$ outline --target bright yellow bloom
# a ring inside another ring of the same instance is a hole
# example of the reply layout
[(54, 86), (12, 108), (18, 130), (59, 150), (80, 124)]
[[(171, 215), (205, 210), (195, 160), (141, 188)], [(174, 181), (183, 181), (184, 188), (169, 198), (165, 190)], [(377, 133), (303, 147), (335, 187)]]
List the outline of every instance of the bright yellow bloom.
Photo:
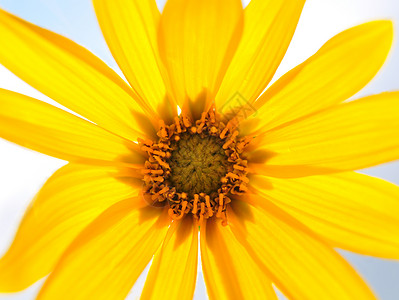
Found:
[(291, 299), (374, 299), (372, 292), (357, 274), (333, 248), (386, 258), (399, 258), (399, 187), (352, 171), (399, 159), (399, 92), (384, 93), (350, 102), (344, 102), (366, 85), (382, 66), (392, 44), (393, 30), (389, 21), (375, 21), (352, 28), (331, 39), (314, 55), (281, 78), (262, 94), (274, 74), (288, 47), (305, 1), (297, 0), (254, 0), (243, 10), (240, 0), (169, 0), (160, 15), (154, 0), (94, 0), (94, 6), (105, 38), (129, 85), (95, 56), (70, 40), (29, 23), (5, 12), (0, 11), (0, 62), (30, 85), (79, 115), (74, 115), (45, 103), (7, 90), (0, 90), (0, 136), (15, 143), (70, 162), (54, 174), (43, 187), (26, 213), (10, 249), (0, 260), (0, 292), (15, 292), (23, 289), (50, 273), (37, 299), (124, 299), (148, 262), (153, 259), (141, 299), (191, 299), (195, 288), (199, 244), (209, 299), (276, 299), (272, 283)]

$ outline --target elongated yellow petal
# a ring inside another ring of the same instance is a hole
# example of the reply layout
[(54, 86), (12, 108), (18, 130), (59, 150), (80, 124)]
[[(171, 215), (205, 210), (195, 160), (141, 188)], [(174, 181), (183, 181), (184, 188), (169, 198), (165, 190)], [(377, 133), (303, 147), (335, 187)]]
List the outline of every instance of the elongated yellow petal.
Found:
[(198, 228), (191, 217), (186, 217), (180, 222), (173, 222), (170, 227), (164, 241), (160, 252), (156, 254), (148, 275), (141, 297), (141, 299), (191, 299), (193, 298), (197, 274), (198, 248)]
[(359, 299), (375, 299), (368, 287), (346, 261), (332, 249), (319, 240), (317, 236), (300, 223), (270, 203), (267, 210), (259, 209), (253, 207), (236, 199), (233, 203), (235, 208), (228, 210), (228, 219), (234, 234), (267, 275), (271, 277), (276, 286), (290, 299), (307, 299), (311, 300), (328, 299), (334, 300), (339, 299), (346, 300)]
[(201, 227), (201, 256), (205, 280), (207, 287), (207, 292), (210, 300), (247, 299), (262, 300), (277, 299), (276, 295), (272, 287), (270, 279), (258, 267), (242, 245), (235, 238), (229, 227), (223, 227), (220, 222), (214, 219), (209, 219), (206, 225)]
[(254, 176), (251, 180), (251, 184), (256, 190), (255, 194), (259, 194), (263, 197), (252, 196), (253, 205), (267, 208), (267, 202), (271, 201), (289, 213), (328, 241), (333, 246), (368, 255), (399, 259), (399, 187), (379, 179), (355, 173), (343, 173), (331, 175), (316, 176), (294, 179), (282, 179)]
[(141, 185), (139, 180), (130, 179), (124, 182), (125, 174), (121, 175), (117, 168), (109, 167), (90, 167), (82, 165), (67, 165), (58, 170), (47, 182), (43, 187), (28, 210), (19, 228), (13, 243), (8, 251), (0, 260), (0, 292), (13, 292), (22, 290), (52, 271), (62, 254), (77, 235), (92, 221), (101, 213), (110, 206), (125, 199), (132, 198), (132, 205), (143, 206), (142, 201), (138, 201), (137, 196)]
[(270, 129), (341, 102), (352, 96), (365, 86), (376, 74), (383, 64), (389, 52), (393, 38), (393, 27), (391, 21), (374, 21), (357, 26), (340, 33), (325, 44), (318, 52), (303, 63), (286, 74), (268, 89), (255, 103), (256, 117), (259, 121), (256, 127), (253, 121), (246, 125), (245, 132), (265, 131)]
[(54, 270), (48, 278), (38, 296), (37, 300), (52, 299), (125, 299), (131, 288), (160, 245), (167, 230), (169, 219), (164, 210), (151, 207), (136, 209), (133, 200), (125, 200), (112, 206), (91, 223), (77, 238), (67, 250)]
[(226, 73), (219, 91), (216, 97), (216, 106), (222, 114), (226, 114), (237, 105), (245, 103), (233, 103), (237, 94), (244, 101), (253, 102), (266, 87), (274, 74), (284, 55), (292, 38), (294, 32), (302, 10), (305, 0), (252, 0), (246, 8), (244, 15), (244, 29), (241, 41), (234, 57)]
[(88, 119), (126, 138), (134, 140), (139, 136), (151, 136), (153, 130), (150, 121), (143, 114), (143, 110), (135, 101), (137, 97), (131, 89), (121, 78), (104, 63), (84, 48), (61, 36), (29, 23), (12, 15), (0, 10), (0, 40), (5, 41), (0, 48), (0, 63), (36, 89), (68, 108)]
[[(157, 41), (157, 33), (160, 16), (155, 0), (135, 0), (131, 1), (117, 0), (110, 1), (106, 0), (93, 0), (95, 11), (104, 36), (113, 55), (131, 85), (143, 101), (148, 103), (154, 111), (161, 114), (165, 112), (165, 108), (169, 110), (169, 119), (172, 119), (174, 112), (177, 116), (177, 112), (171, 110), (172, 106), (167, 101), (165, 84), (162, 75), (164, 72), (162, 64), (160, 60)], [(172, 108), (176, 108), (175, 104)]]
[(356, 170), (391, 161), (399, 158), (399, 141), (397, 137), (399, 129), (399, 92), (385, 93), (342, 104), (266, 133), (258, 137), (262, 146), (257, 148), (253, 156), (262, 157), (266, 163), (257, 167), (255, 172), (266, 175), (281, 177), (290, 177), (338, 172), (349, 170)]
[(194, 102), (195, 110), (201, 113), (205, 105), (205, 100), (214, 100), (214, 97), (238, 44), (242, 29), (243, 10), (240, 0), (205, 0), (201, 1), (193, 0), (169, 0), (166, 4), (161, 17), (159, 37), (160, 54), (168, 70), (173, 86), (173, 91), (178, 102), (183, 104), (187, 99)]
[(77, 162), (83, 162), (100, 164), (109, 163), (139, 163), (143, 162), (143, 158), (136, 149), (137, 145), (133, 143), (106, 131), (98, 126), (69, 113), (43, 102), (11, 91), (0, 89), (0, 137), (1, 137), (25, 147), (62, 159)]

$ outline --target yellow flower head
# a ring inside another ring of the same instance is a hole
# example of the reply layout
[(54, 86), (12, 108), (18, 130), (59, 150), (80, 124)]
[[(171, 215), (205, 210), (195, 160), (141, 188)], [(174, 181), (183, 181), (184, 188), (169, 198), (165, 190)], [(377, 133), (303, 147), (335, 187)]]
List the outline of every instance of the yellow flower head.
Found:
[(154, 0), (92, 0), (105, 38), (128, 83), (90, 52), (68, 39), (0, 10), (0, 63), (38, 90), (77, 114), (72, 114), (48, 104), (11, 91), (0, 90), (0, 136), (19, 145), (68, 161), (43, 186), (26, 213), (10, 249), (0, 260), (0, 292), (17, 292), (48, 275), (37, 299), (124, 299), (148, 263), (153, 259), (141, 299), (192, 299), (195, 287), (199, 246), (209, 299), (276, 299), (273, 284), (291, 299), (374, 299), (372, 292), (357, 274), (333, 248), (338, 248), (385, 258), (399, 258), (399, 187), (352, 171), (397, 159), (399, 155), (399, 92), (391, 92), (346, 102), (375, 76), (386, 58), (392, 43), (393, 29), (390, 21), (375, 21), (346, 30), (330, 40), (314, 55), (279, 79), (265, 91), (288, 47), (304, 4), (304, 0), (252, 0), (244, 10), (240, 0), (169, 0), (161, 15)]

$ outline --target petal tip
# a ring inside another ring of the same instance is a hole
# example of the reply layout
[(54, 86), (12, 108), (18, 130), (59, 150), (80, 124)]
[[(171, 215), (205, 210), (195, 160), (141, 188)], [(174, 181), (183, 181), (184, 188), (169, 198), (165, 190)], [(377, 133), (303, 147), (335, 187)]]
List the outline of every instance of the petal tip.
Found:
[(393, 38), (394, 32), (394, 24), (392, 20), (385, 19), (381, 20), (377, 20), (367, 23), (373, 26), (374, 30), (378, 31), (385, 35), (386, 34)]

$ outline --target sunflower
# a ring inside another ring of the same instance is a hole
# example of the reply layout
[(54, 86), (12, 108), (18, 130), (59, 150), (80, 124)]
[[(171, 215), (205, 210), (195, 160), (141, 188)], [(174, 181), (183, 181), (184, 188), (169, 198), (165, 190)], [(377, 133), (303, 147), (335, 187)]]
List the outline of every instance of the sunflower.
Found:
[(393, 38), (392, 24), (388, 21), (374, 21), (351, 28), (332, 38), (314, 55), (279, 79), (265, 91), (288, 47), (305, 1), (297, 0), (252, 0), (244, 10), (239, 0), (169, 0), (161, 15), (154, 0), (93, 0), (94, 7), (105, 38), (128, 83), (90, 52), (66, 38), (27, 22), (4, 11), (0, 11), (0, 63), (32, 86), (75, 114), (15, 92), (0, 89), (0, 136), (14, 143), (69, 162), (50, 177), (27, 210), (10, 248), (0, 260), (0, 292), (17, 292), (48, 275), (37, 299), (124, 299), (146, 266), (152, 261), (141, 299), (192, 299), (195, 288), (199, 247), (209, 299), (276, 299), (273, 284), (291, 299), (376, 299), (356, 271), (333, 249), (340, 248), (363, 254), (394, 259), (399, 258), (399, 188), (393, 184), (352, 171), (395, 160), (399, 157), (399, 93), (395, 91), (346, 102), (373, 78), (387, 57)]

